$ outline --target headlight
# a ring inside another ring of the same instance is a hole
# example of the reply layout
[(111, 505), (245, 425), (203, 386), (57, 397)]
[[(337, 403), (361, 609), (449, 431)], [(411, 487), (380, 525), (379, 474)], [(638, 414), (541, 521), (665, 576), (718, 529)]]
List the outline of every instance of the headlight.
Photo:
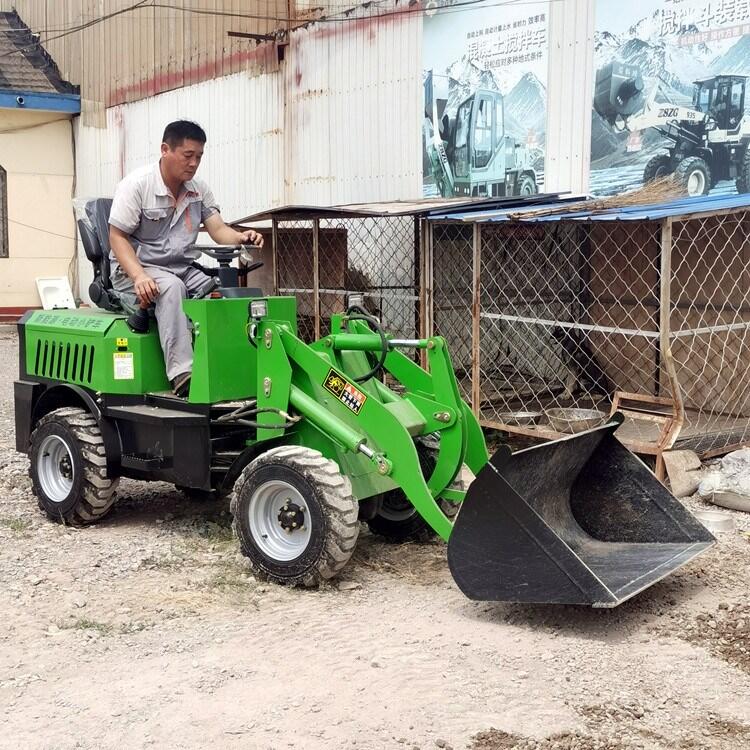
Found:
[(255, 300), (250, 303), (250, 316), (254, 319), (259, 320), (263, 318), (267, 315), (267, 302), (264, 298), (263, 300)]

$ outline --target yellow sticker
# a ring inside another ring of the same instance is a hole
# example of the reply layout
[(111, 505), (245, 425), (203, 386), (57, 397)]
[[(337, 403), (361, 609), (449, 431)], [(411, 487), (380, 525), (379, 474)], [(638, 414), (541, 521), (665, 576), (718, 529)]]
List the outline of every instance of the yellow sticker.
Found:
[(119, 347), (127, 347), (128, 345), (128, 339), (126, 338), (120, 337), (116, 339), (116, 346)]
[(331, 367), (323, 384), (325, 388), (350, 410), (355, 414), (359, 413), (367, 398), (365, 394), (350, 383), (340, 374)]

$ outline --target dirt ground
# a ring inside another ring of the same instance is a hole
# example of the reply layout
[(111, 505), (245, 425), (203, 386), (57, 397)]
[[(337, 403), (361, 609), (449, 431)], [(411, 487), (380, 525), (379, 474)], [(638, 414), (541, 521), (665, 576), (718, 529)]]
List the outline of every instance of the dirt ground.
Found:
[(115, 511), (98, 526), (78, 531), (48, 522), (31, 496), (27, 457), (14, 451), (12, 385), (18, 361), (15, 328), (2, 327), (0, 337), (0, 748), (264, 748), (537, 750), (750, 748), (750, 517), (732, 512), (738, 529), (719, 535), (715, 549), (616, 610), (472, 603), (463, 597), (450, 578), (443, 544), (387, 546), (363, 531), (354, 559), (335, 583), (318, 591), (289, 590), (257, 582), (249, 576), (231, 534), (228, 506), (187, 501), (171, 485), (122, 482)]

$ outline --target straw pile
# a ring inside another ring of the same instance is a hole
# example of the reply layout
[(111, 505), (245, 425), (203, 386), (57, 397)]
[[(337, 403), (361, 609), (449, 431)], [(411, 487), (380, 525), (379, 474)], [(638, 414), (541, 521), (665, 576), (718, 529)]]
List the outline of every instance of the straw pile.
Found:
[(559, 207), (546, 209), (537, 211), (531, 210), (509, 214), (510, 220), (519, 220), (553, 214), (561, 214), (582, 212), (593, 213), (605, 212), (610, 209), (669, 201), (685, 196), (685, 190), (683, 184), (671, 175), (648, 182), (639, 189), (621, 194), (604, 198), (570, 203)]

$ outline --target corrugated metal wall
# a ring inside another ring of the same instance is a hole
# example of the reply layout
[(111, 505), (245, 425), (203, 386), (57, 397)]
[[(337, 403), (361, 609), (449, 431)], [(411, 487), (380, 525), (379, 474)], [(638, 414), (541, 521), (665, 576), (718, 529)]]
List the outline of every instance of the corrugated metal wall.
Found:
[(285, 66), (287, 114), (286, 123), (286, 159), (287, 199), (289, 203), (329, 204), (418, 197), (421, 193), (421, 151), (420, 112), (422, 108), (421, 69), (422, 15), (409, 12), (377, 19), (365, 19), (341, 24), (319, 25), (294, 33)]
[[(111, 195), (122, 176), (134, 169), (158, 159), (163, 128), (171, 120), (183, 117), (201, 122), (208, 134), (209, 139), (199, 174), (212, 188), (228, 221), (284, 202), (284, 178), (282, 169), (284, 148), (282, 77), (279, 72), (258, 76), (241, 73), (169, 92), (137, 102), (108, 108), (105, 129), (86, 126), (79, 121), (76, 130), (77, 197), (84, 198)], [(93, 274), (82, 248), (79, 246), (80, 291), (84, 299)]]
[[(42, 42), (68, 80), (81, 86), (85, 122), (104, 127), (103, 107), (137, 100), (161, 92), (254, 68), (275, 69), (278, 64), (272, 45), (257, 46), (253, 41), (228, 37), (228, 30), (265, 34), (285, 26), (284, 20), (289, 12), (286, 0), (189, 0), (163, 4), (175, 7), (146, 7), (127, 10), (137, 4), (132, 0), (0, 0), (0, 11), (16, 9), (24, 22), (36, 33), (40, 33)], [(87, 28), (75, 31), (84, 24), (92, 24)], [(95, 21), (116, 14), (101, 23)]]
[(549, 63), (547, 88), (548, 96), (545, 190), (583, 192), (588, 189), (589, 173), (593, 79), (594, 0), (566, 0), (566, 2), (553, 1), (549, 3)]
[[(262, 73), (240, 73), (106, 109), (106, 128), (77, 125), (77, 196), (111, 195), (118, 181), (131, 170), (158, 158), (163, 126), (171, 120), (183, 117), (199, 121), (207, 131), (208, 141), (200, 176), (210, 184), (222, 207), (223, 216), (229, 221), (276, 205), (296, 203), (332, 203), (413, 198), (421, 193), (421, 141), (418, 127), (421, 104), (421, 18), (417, 13), (383, 19), (332, 25), (295, 33), (281, 71)], [(89, 264), (81, 257), (81, 290), (85, 293), (90, 277)]]

